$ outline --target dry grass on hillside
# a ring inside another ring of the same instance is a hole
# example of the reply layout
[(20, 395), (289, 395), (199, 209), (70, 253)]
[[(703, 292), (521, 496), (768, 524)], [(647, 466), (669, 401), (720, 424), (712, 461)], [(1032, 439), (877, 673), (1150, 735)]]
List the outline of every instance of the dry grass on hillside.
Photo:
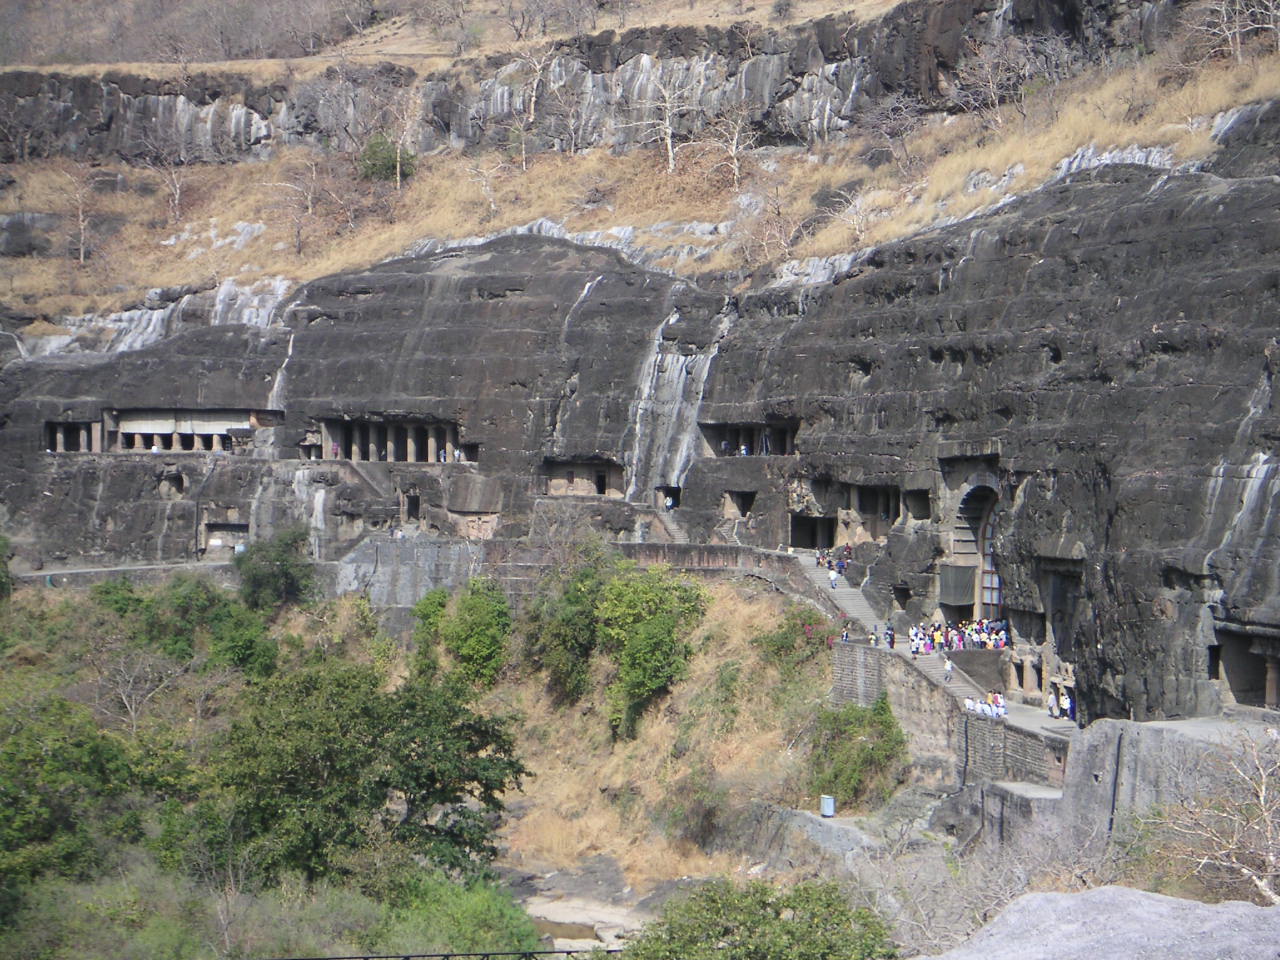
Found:
[(505, 836), (512, 859), (536, 866), (570, 867), (586, 856), (604, 853), (617, 859), (632, 885), (643, 891), (662, 879), (727, 872), (740, 865), (734, 856), (709, 856), (663, 827), (663, 812), (675, 804), (688, 804), (697, 793), (731, 804), (750, 798), (778, 797), (793, 790), (799, 758), (788, 750), (798, 718), (825, 697), (830, 681), (826, 657), (816, 658), (811, 675), (786, 688), (775, 669), (765, 664), (749, 640), (777, 625), (784, 606), (776, 596), (729, 585), (712, 587), (708, 614), (693, 640), (695, 652), (687, 678), (645, 714), (635, 741), (613, 742), (603, 708), (604, 665), (599, 663), (592, 691), (577, 705), (558, 708), (550, 703), (539, 675), (502, 685), (488, 698), (487, 707), (520, 713), (520, 753), (534, 773), (524, 788), (528, 811), (507, 825)]
[[(907, 146), (915, 162), (907, 171), (893, 162), (870, 168), (863, 158), (875, 143), (867, 139), (761, 152), (748, 163), (743, 188), (757, 212), (745, 209), (723, 169), (715, 169), (713, 158), (685, 150), (677, 174), (667, 175), (655, 150), (616, 156), (601, 148), (573, 155), (533, 154), (524, 166), (518, 154), (444, 152), (421, 158), (417, 173), (401, 190), (355, 181), (349, 160), (299, 147), (280, 151), (269, 161), (189, 168), (184, 179), (182, 221), (173, 224), (159, 178), (149, 171), (107, 166), (93, 174), (118, 171), (151, 193), (92, 194), (93, 215), (124, 223), (105, 231), (84, 267), (66, 258), (0, 261), (0, 289), (18, 309), (48, 319), (137, 303), (145, 289), (235, 277), (245, 284), (271, 274), (301, 281), (393, 257), (421, 239), (485, 235), (547, 216), (574, 232), (633, 226), (637, 245), (655, 251), (686, 244), (707, 251), (701, 260), (659, 260), (664, 268), (690, 272), (736, 270), (795, 257), (837, 255), (912, 234), (940, 221), (972, 214), (1012, 193), (1033, 189), (1054, 175), (1057, 163), (1089, 144), (1098, 149), (1164, 146), (1177, 161), (1202, 158), (1213, 150), (1208, 128), (1214, 114), (1249, 100), (1280, 96), (1280, 55), (1235, 62), (1213, 62), (1182, 77), (1160, 56), (1112, 70), (1094, 69), (1030, 101), (1025, 120), (1009, 109), (999, 129), (984, 129), (975, 116), (936, 115), (911, 137)], [(91, 174), (87, 167), (60, 162), (9, 166), (19, 185), (0, 196), (0, 211), (56, 211), (73, 221), (72, 183)], [(323, 182), (314, 214), (295, 222), (293, 184), (303, 183), (317, 162)], [(735, 221), (728, 237), (681, 236), (678, 223)], [(242, 244), (233, 243), (237, 223), (262, 224), (266, 230)], [(996, 186), (973, 187), (975, 173)]]
[[(795, 249), (798, 256), (825, 256), (907, 236), (941, 219), (965, 216), (994, 203), (1007, 193), (1025, 192), (1049, 180), (1061, 160), (1090, 145), (1101, 151), (1131, 146), (1168, 148), (1177, 162), (1201, 159), (1214, 152), (1209, 129), (1213, 115), (1248, 101), (1280, 96), (1280, 56), (1270, 55), (1239, 62), (1221, 61), (1205, 64), (1183, 83), (1170, 82), (1170, 65), (1158, 56), (1115, 71), (1096, 69), (1033, 101), (1025, 123), (1008, 107), (1000, 130), (984, 131), (975, 116), (960, 116), (929, 124), (911, 138), (908, 147), (920, 168), (905, 175), (891, 163), (860, 178), (855, 190), (871, 199), (871, 214), (863, 224), (834, 219)], [(1012, 173), (1007, 183), (996, 188), (967, 190), (972, 174), (985, 172), (994, 181)]]

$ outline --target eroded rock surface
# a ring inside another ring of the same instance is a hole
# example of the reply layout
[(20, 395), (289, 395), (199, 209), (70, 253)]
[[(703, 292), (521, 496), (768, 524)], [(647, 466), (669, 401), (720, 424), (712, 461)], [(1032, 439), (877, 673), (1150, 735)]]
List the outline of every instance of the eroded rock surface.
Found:
[[(294, 522), (308, 525), (319, 552), (332, 557), (375, 528), (474, 538), (572, 535), (575, 511), (618, 538), (801, 546), (850, 542), (854, 573), (879, 616), (906, 621), (981, 605), (980, 553), (999, 582), (1000, 600), (1030, 670), (1078, 678), (1079, 716), (1169, 717), (1213, 713), (1234, 700), (1261, 705), (1280, 630), (1280, 410), (1273, 395), (1280, 302), (1280, 195), (1271, 107), (1238, 118), (1220, 165), (1192, 173), (1113, 165), (1070, 176), (987, 215), (873, 250), (825, 282), (728, 296), (640, 268), (613, 252), (533, 235), (408, 258), (313, 282), (285, 296), (268, 326), (202, 326), (127, 354), (13, 358), (0, 374), (0, 517), (13, 535), (20, 567), (195, 557)], [(234, 451), (181, 449), (210, 439)], [(208, 420), (226, 437), (198, 433)]]
[(1121, 957), (1142, 960), (1274, 960), (1280, 940), (1280, 907), (1265, 908), (1236, 901), (1211, 905), (1118, 887), (1105, 887), (1077, 894), (1031, 893), (1015, 900), (990, 924), (963, 945), (932, 960), (986, 960), (998, 956), (1015, 956), (1026, 960), (1095, 960), (1102, 957)]

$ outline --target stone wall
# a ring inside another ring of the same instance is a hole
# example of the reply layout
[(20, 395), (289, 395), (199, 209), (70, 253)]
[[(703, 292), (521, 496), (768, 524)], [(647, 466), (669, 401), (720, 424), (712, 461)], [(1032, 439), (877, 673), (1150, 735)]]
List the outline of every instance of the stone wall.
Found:
[(909, 738), (916, 776), (927, 783), (955, 786), (996, 781), (1021, 781), (1053, 787), (1061, 787), (1069, 742), (1064, 738), (1028, 732), (1000, 720), (964, 711), (956, 699), (922, 674), (909, 658), (882, 648), (874, 648), (861, 643), (836, 643), (832, 652), (833, 685), (830, 700), (837, 705), (851, 702), (870, 707), (882, 693), (887, 693), (891, 708)]

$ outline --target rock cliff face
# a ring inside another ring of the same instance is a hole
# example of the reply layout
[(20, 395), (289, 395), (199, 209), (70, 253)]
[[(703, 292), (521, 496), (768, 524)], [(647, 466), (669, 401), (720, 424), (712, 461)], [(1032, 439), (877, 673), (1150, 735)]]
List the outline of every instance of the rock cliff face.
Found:
[(409, 258), (314, 282), (284, 297), (268, 326), (202, 325), (130, 353), (10, 359), (0, 377), (0, 516), (28, 567), (211, 556), (287, 523), (307, 523), (319, 551), (332, 557), (372, 528), (477, 538), (565, 532), (579, 507), (620, 539), (682, 539), (807, 547), (848, 542), (876, 613), (898, 621), (1000, 607), (1045, 673), (1075, 674), (1082, 716), (1211, 714), (1233, 700), (1261, 704), (1280, 633), (1276, 374), (1280, 267), (1280, 180), (1276, 180), (1277, 108), (1262, 104), (1234, 115), (1218, 165), (1194, 174), (1115, 166), (1078, 173), (988, 215), (874, 250), (826, 283), (726, 296), (643, 269), (613, 252), (531, 235)]
[(406, 67), (332, 67), (316, 80), (265, 84), (237, 75), (194, 75), (182, 80), (155, 80), (113, 71), (94, 77), (16, 71), (0, 74), (0, 160), (60, 155), (85, 159), (169, 154), (190, 161), (226, 161), (262, 155), (279, 142), (349, 143), (358, 130), (377, 128), (389, 97), (412, 97), (411, 124), (421, 151), (442, 144), (509, 143), (513, 126), (524, 130), (532, 148), (576, 149), (597, 144), (623, 149), (646, 139), (646, 123), (659, 115), (658, 101), (675, 94), (674, 122), (680, 133), (692, 133), (729, 108), (742, 107), (767, 139), (800, 142), (836, 136), (851, 125), (860, 107), (886, 89), (909, 91), (931, 100), (961, 57), (966, 40), (1019, 31), (1056, 32), (1072, 36), (1088, 56), (1118, 45), (1155, 46), (1160, 20), (1169, 3), (1121, 0), (944, 0), (909, 0), (882, 18), (861, 24), (850, 14), (833, 16), (778, 32), (746, 28), (646, 28), (574, 38), (530, 58), (492, 57), (443, 74), (418, 77)]

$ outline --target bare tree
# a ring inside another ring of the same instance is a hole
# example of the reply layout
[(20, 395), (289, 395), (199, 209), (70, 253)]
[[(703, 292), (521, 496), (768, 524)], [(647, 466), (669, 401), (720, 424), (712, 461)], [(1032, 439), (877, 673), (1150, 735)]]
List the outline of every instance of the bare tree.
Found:
[(511, 168), (505, 161), (499, 161), (488, 165), (475, 164), (468, 167), (469, 180), (479, 185), (489, 209), (484, 219), (488, 220), (498, 213), (498, 207), (494, 185), (501, 176)]
[(1025, 121), (1027, 99), (1035, 93), (1040, 83), (1056, 83), (1070, 73), (1074, 59), (1066, 43), (1057, 36), (1008, 36), (985, 41), (969, 40), (966, 53), (956, 70), (955, 86), (951, 93), (952, 100), (963, 110), (977, 114), (988, 128), (1000, 128), (1004, 122), (1001, 105), (1010, 102)]
[(183, 215), (184, 193), (189, 173), (188, 160), (178, 135), (155, 131), (142, 138), (143, 152), (137, 162), (157, 176), (166, 197), (171, 222), (181, 222)]
[(1244, 731), (1218, 749), (1205, 750), (1192, 769), (1177, 778), (1185, 791), (1173, 802), (1163, 806), (1150, 822), (1163, 844), (1163, 850), (1207, 882), (1248, 893), (1270, 905), (1280, 905), (1280, 739), (1273, 728), (1264, 732)]
[(500, 19), (512, 32), (514, 41), (519, 42), (523, 40), (531, 28), (535, 19), (534, 14), (525, 0), (503, 0), (498, 10)]
[(564, 151), (571, 154), (577, 153), (584, 146), (588, 129), (589, 117), (585, 107), (582, 92), (571, 82), (557, 84), (547, 83), (548, 101), (543, 111), (549, 118), (553, 134), (560, 142)]
[(16, 96), (10, 93), (0, 93), (0, 160), (10, 160), (20, 162), (29, 159), (31, 137), (34, 131), (24, 118)]
[(735, 104), (728, 107), (718, 116), (708, 123), (695, 143), (710, 147), (716, 154), (722, 154), (721, 158), (713, 164), (713, 169), (723, 169), (729, 171), (735, 191), (740, 189), (747, 157), (758, 143), (758, 137), (749, 106), (745, 104)]
[(89, 178), (82, 169), (62, 170), (61, 194), (69, 209), (72, 225), (71, 232), (69, 236), (70, 248), (80, 267), (84, 267), (90, 254), (93, 228), (93, 190)]
[(282, 213), (291, 226), (295, 254), (301, 255), (307, 226), (314, 221), (319, 203), (323, 197), (321, 166), (321, 159), (312, 154), (287, 167), (284, 179), (262, 184), (282, 192), (271, 206)]
[(675, 173), (678, 145), (683, 135), (684, 119), (696, 110), (696, 78), (690, 74), (663, 78), (657, 63), (652, 61), (648, 64), (653, 78), (649, 95), (633, 103), (633, 107), (640, 115), (638, 119), (624, 125), (640, 128), (640, 144), (658, 144), (664, 151), (667, 173)]
[(907, 139), (918, 128), (924, 107), (918, 98), (903, 91), (896, 91), (874, 99), (858, 116), (859, 123), (866, 131), (886, 144), (900, 171), (906, 174), (914, 160), (908, 148)]
[(95, 706), (99, 713), (128, 727), (130, 734), (136, 736), (139, 722), (148, 704), (186, 670), (184, 665), (157, 652), (129, 644), (117, 637), (105, 637), (95, 642), (89, 655), (96, 672), (96, 689)]

